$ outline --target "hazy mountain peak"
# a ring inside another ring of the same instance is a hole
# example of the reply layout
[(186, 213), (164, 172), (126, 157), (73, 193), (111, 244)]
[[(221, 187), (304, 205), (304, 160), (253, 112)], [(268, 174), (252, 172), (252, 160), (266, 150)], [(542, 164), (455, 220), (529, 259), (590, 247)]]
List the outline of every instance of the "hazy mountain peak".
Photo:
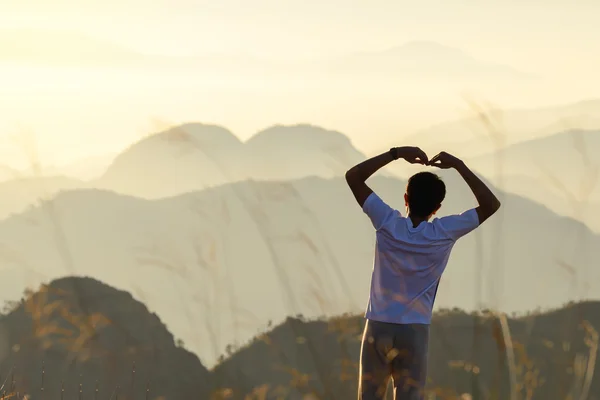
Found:
[(243, 146), (239, 139), (228, 130), (220, 126), (198, 123), (187, 123), (151, 135), (135, 143), (117, 157), (100, 180), (99, 187), (106, 188), (127, 194), (131, 194), (150, 198), (168, 196), (206, 187), (237, 179), (237, 175), (241, 168), (235, 166), (242, 161)]
[(309, 124), (281, 125), (277, 124), (258, 133), (247, 141), (247, 144), (252, 145), (259, 143), (270, 143), (278, 146), (285, 142), (295, 146), (311, 147), (317, 145), (334, 144), (352, 146), (350, 139), (342, 133), (317, 126)]
[(341, 133), (308, 124), (299, 124), (289, 126), (279, 125), (273, 126), (260, 132), (246, 142), (250, 165), (255, 175), (268, 179), (293, 179), (312, 175), (324, 177), (340, 176), (346, 171), (348, 167), (364, 160), (365, 156), (354, 147), (348, 137)]
[[(153, 153), (156, 157), (168, 155), (174, 151), (178, 153), (183, 150), (200, 150), (224, 148), (229, 148), (242, 145), (241, 141), (230, 131), (220, 126), (200, 123), (186, 123), (150, 135), (133, 144), (116, 158), (113, 165), (126, 158), (139, 154), (148, 157)], [(167, 151), (170, 147), (172, 152)]]
[(151, 135), (144, 140), (164, 141), (172, 143), (177, 142), (194, 142), (198, 144), (209, 144), (212, 146), (223, 146), (240, 145), (241, 141), (229, 130), (218, 125), (193, 122), (185, 123)]

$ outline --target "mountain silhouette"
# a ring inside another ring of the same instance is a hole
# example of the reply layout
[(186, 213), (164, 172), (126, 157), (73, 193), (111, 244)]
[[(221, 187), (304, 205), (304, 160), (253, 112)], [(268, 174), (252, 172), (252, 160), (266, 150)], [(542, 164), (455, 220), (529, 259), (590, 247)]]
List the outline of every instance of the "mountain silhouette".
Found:
[(243, 165), (243, 145), (236, 136), (226, 129), (218, 126), (192, 123), (174, 127), (147, 137), (132, 145), (117, 156), (104, 174), (93, 185), (98, 188), (113, 190), (120, 193), (150, 198), (171, 196), (237, 180)]
[[(195, 356), (183, 348), (157, 316), (129, 293), (111, 287), (93, 278), (68, 276), (58, 279), (26, 293), (22, 300), (8, 305), (0, 319), (0, 369), (3, 374), (6, 393), (34, 396), (53, 398), (77, 396), (128, 399), (138, 398), (167, 399), (193, 398), (264, 399), (348, 399), (356, 396), (359, 354), (364, 318), (358, 315), (348, 314), (318, 319), (307, 319), (301, 315), (287, 317), (275, 326), (269, 325), (241, 346), (229, 346), (214, 368), (207, 370)], [(597, 363), (594, 355), (597, 350), (600, 302), (581, 302), (542, 313), (532, 312), (506, 320), (510, 338), (502, 333), (502, 317), (484, 310), (476, 313), (444, 309), (434, 313), (431, 329), (428, 391), (444, 398), (457, 398), (463, 393), (471, 393), (474, 399), (508, 398), (510, 389), (508, 354), (514, 354), (514, 372), (520, 393), (528, 393), (531, 400), (562, 400), (570, 397), (595, 399), (599, 389)]]
[(243, 144), (229, 131), (221, 127), (201, 124), (184, 124), (150, 136), (132, 145), (119, 155), (100, 179), (92, 183), (93, 187), (115, 191), (120, 193), (148, 198), (155, 198), (172, 196), (217, 185), (249, 179), (256, 180), (290, 180), (314, 175), (327, 178), (337, 176), (342, 176), (349, 166), (364, 160), (364, 155), (355, 149), (348, 138), (341, 133), (305, 124), (289, 126), (274, 126), (259, 132)]
[(68, 277), (55, 280), (33, 292), (26, 293), (26, 297), (0, 319), (0, 368), (4, 377), (9, 376), (14, 390), (37, 398), (41, 388), (47, 398), (59, 398), (62, 385), (68, 398), (75, 397), (82, 385), (83, 395), (87, 397), (97, 388), (103, 398), (114, 396), (117, 389), (119, 398), (140, 398), (145, 395), (147, 384), (153, 398), (205, 398), (210, 388), (210, 374), (195, 355), (176, 345), (173, 336), (159, 318), (128, 293), (117, 290), (97, 280), (87, 277)]
[(262, 180), (286, 180), (303, 178), (311, 175), (327, 178), (342, 176), (349, 167), (365, 159), (365, 155), (355, 149), (348, 138), (341, 133), (306, 124), (290, 126), (274, 126), (259, 132), (248, 140), (245, 144), (246, 150), (253, 163), (249, 168), (248, 178)]

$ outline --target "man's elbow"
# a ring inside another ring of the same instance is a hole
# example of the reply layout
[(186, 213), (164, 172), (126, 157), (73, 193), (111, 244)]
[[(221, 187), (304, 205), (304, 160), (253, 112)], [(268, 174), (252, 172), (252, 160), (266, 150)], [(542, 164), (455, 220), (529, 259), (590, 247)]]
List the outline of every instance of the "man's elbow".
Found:
[(499, 210), (501, 206), (501, 203), (497, 198), (493, 201), (492, 201), (488, 207), (487, 206), (488, 210), (487, 214), (490, 216), (494, 214)]
[(492, 205), (492, 208), (494, 213), (498, 211), (500, 209), (501, 205), (501, 204), (500, 200), (496, 198)]
[(346, 171), (345, 176), (346, 182), (350, 185), (354, 182), (356, 182), (358, 178), (358, 175), (356, 169), (353, 167)]

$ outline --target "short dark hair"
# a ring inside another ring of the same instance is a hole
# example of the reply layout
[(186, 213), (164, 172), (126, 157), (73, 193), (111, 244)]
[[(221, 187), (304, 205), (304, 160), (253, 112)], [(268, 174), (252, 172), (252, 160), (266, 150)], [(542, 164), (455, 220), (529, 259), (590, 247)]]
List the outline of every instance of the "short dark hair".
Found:
[(408, 205), (410, 213), (418, 217), (427, 217), (441, 204), (445, 197), (446, 193), (446, 189), (445, 184), (439, 176), (430, 172), (420, 172), (409, 178), (406, 191), (408, 199)]

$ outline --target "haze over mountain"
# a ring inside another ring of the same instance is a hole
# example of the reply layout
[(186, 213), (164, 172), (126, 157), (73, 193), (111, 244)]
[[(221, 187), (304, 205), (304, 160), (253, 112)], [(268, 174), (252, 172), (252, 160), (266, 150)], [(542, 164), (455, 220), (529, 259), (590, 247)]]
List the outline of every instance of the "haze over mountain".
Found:
[(339, 132), (305, 124), (293, 126), (275, 126), (264, 130), (251, 137), (245, 144), (245, 150), (249, 163), (249, 168), (246, 178), (261, 180), (283, 180), (296, 179), (311, 176), (317, 176), (326, 178), (342, 176), (348, 167), (364, 160), (365, 156), (354, 147), (346, 136)]
[[(256, 73), (262, 68), (268, 68), (268, 63), (249, 57), (241, 55), (237, 57), (225, 55), (213, 54), (194, 56), (180, 56), (144, 53), (109, 40), (98, 38), (76, 30), (6, 28), (0, 30), (0, 45), (4, 50), (0, 56), (0, 63), (23, 65), (34, 67), (72, 68), (83, 67), (96, 70), (101, 73), (134, 70), (139, 74), (175, 72), (193, 68), (200, 68), (204, 71), (220, 71), (224, 72), (241, 71), (240, 67), (234, 68), (236, 64), (242, 61), (246, 71)], [(172, 80), (176, 76), (166, 77)], [(107, 69), (102, 72), (101, 68)]]
[(521, 81), (525, 81), (535, 78), (532, 74), (522, 72), (507, 66), (482, 62), (477, 60), (462, 50), (431, 41), (412, 41), (383, 51), (363, 52), (352, 54), (332, 60), (326, 65), (327, 71), (337, 76), (360, 76), (393, 77), (397, 80), (430, 79), (441, 80), (447, 82), (451, 80), (474, 81), (478, 80), (489, 81), (506, 81), (514, 83)]
[[(24, 287), (38, 284), (66, 274), (92, 276), (120, 289), (130, 291), (154, 310), (175, 334), (208, 365), (212, 365), (228, 343), (244, 342), (270, 321), (279, 321), (289, 315), (319, 316), (362, 311), (367, 297), (374, 238), (371, 226), (354, 201), (343, 179), (308, 178), (296, 181), (263, 183), (246, 181), (153, 201), (96, 190), (63, 191), (53, 200), (22, 214), (0, 221), (0, 242), (3, 248), (0, 275), (0, 292), (4, 300), (17, 299)], [(590, 232), (584, 225), (569, 218), (559, 217), (540, 205), (519, 197), (500, 193), (504, 205), (503, 211), (457, 245), (440, 289), (438, 307), (460, 307), (471, 309), (483, 304), (509, 311), (524, 311), (538, 307), (559, 306), (568, 300), (600, 296), (600, 272), (593, 266), (600, 253), (600, 237)], [(450, 190), (443, 209), (444, 214), (463, 211), (475, 203), (467, 187), (454, 173), (443, 174)], [(397, 179), (378, 177), (371, 184), (386, 200), (400, 209), (405, 182)]]
[[(97, 188), (115, 191), (119, 193), (150, 198), (172, 196), (217, 185), (245, 180), (285, 180), (313, 176), (328, 178), (342, 176), (348, 167), (362, 161), (366, 157), (341, 133), (306, 124), (290, 125), (278, 125), (262, 130), (245, 142), (240, 141), (232, 132), (223, 127), (198, 123), (187, 123), (154, 133), (131, 145), (112, 160), (107, 156), (89, 160), (89, 164), (84, 160), (70, 167), (84, 176), (95, 169), (94, 175), (100, 175), (97, 179), (77, 180), (57, 174), (69, 170), (68, 166), (43, 169), (41, 177), (21, 173), (23, 177), (0, 183), (0, 218), (23, 210), (43, 197), (51, 196), (59, 191), (77, 188)], [(600, 217), (594, 206), (598, 202), (597, 185), (590, 193), (589, 206), (584, 215), (574, 212), (573, 202), (548, 175), (548, 171), (558, 179), (560, 184), (576, 194), (580, 192), (582, 179), (586, 179), (589, 185), (594, 183), (593, 164), (597, 162), (593, 152), (587, 151), (592, 167), (584, 167), (576, 142), (580, 135), (584, 147), (593, 148), (597, 137), (594, 131), (575, 130), (546, 136), (524, 143), (521, 151), (518, 144), (507, 147), (506, 153), (516, 155), (507, 158), (500, 153), (490, 153), (478, 157), (466, 158), (468, 163), (502, 189), (534, 200), (548, 207), (560, 215), (574, 216), (597, 231)], [(405, 163), (392, 163), (378, 174), (406, 176), (417, 171)], [(497, 155), (503, 157), (502, 179), (497, 178)], [(554, 161), (558, 157), (568, 161), (565, 166)], [(541, 160), (544, 170), (534, 164)], [(109, 165), (103, 173), (101, 165)]]
[(54, 195), (63, 190), (82, 188), (88, 185), (84, 182), (79, 180), (61, 176), (50, 176), (48, 177), (24, 177), (0, 182), (0, 220), (12, 214), (19, 213), (46, 200), (50, 200)]
[[(572, 193), (568, 193), (561, 183), (556, 182), (540, 172), (539, 177), (533, 177), (526, 175), (503, 175), (500, 180), (496, 175), (492, 175), (490, 180), (496, 184), (503, 191), (516, 194), (532, 200), (543, 206), (547, 207), (551, 210), (559, 215), (571, 217), (582, 222), (596, 233), (600, 233), (600, 203), (592, 199), (577, 197), (577, 189)], [(576, 186), (573, 184), (581, 182), (571, 182), (564, 186)], [(578, 179), (583, 180), (583, 177), (579, 176), (573, 179)]]
[(525, 141), (542, 138), (560, 132), (571, 130), (585, 130), (600, 129), (600, 99), (595, 99), (572, 104), (532, 109), (514, 109), (502, 110), (495, 108), (485, 108), (480, 111), (485, 114), (436, 125), (410, 135), (402, 140), (406, 143), (415, 143), (431, 152), (447, 151), (461, 157), (466, 158), (489, 153), (503, 147)]
[[(147, 198), (157, 198), (177, 195), (217, 185), (245, 180), (287, 180), (310, 176), (331, 177), (342, 176), (349, 166), (362, 161), (365, 156), (353, 147), (348, 138), (341, 133), (306, 124), (286, 126), (276, 125), (259, 132), (246, 142), (241, 142), (231, 131), (219, 126), (197, 123), (187, 123), (154, 133), (132, 144), (111, 160), (107, 156), (86, 160), (80, 160), (77, 164), (57, 167), (43, 168), (40, 176), (29, 173), (18, 179), (8, 179), (0, 185), (0, 218), (22, 210), (43, 198), (65, 190), (77, 188), (94, 188), (110, 190), (120, 193)], [(70, 176), (80, 175), (76, 178), (62, 176), (72, 170)], [(87, 174), (92, 179), (82, 179)]]
[(41, 173), (45, 176), (65, 176), (76, 179), (86, 181), (91, 181), (97, 179), (106, 172), (106, 170), (114, 160), (118, 154), (100, 154), (102, 155), (97, 155), (78, 159), (71, 162), (51, 165), (43, 167)]
[(186, 124), (150, 136), (132, 145), (117, 156), (107, 170), (95, 183), (97, 187), (110, 189), (120, 193), (136, 195), (144, 197), (161, 197), (179, 194), (226, 182), (235, 181), (241, 178), (240, 166), (245, 164), (242, 142), (228, 130), (220, 127), (200, 124)]
[(22, 175), (22, 174), (23, 173), (18, 170), (5, 165), (0, 165), (0, 182), (17, 178)]
[(240, 55), (211, 54), (183, 55), (146, 54), (116, 43), (73, 30), (6, 28), (0, 30), (0, 45), (4, 50), (0, 56), (0, 62), (21, 63), (30, 65), (62, 67), (84, 66), (90, 68), (106, 67), (113, 68), (135, 68), (141, 71), (163, 70), (182, 71), (191, 68), (236, 75), (252, 75), (270, 73), (282, 76), (287, 75), (310, 77), (325, 76), (337, 79), (341, 77), (370, 77), (376, 79), (393, 77), (397, 80), (440, 80), (448, 83), (454, 80), (471, 81), (478, 80), (490, 83), (497, 80), (515, 83), (534, 79), (532, 74), (522, 72), (508, 66), (478, 61), (464, 51), (432, 41), (411, 41), (383, 51), (357, 52), (334, 57), (300, 58), (289, 60)]
[(94, 38), (77, 31), (61, 31), (46, 29), (5, 29), (0, 29), (0, 45), (3, 49), (0, 61), (32, 64), (77, 65), (85, 64), (99, 66), (109, 64), (117, 64), (139, 62), (149, 59), (143, 55), (119, 45)]
[(121, 193), (150, 198), (166, 197), (221, 184), (249, 179), (256, 180), (289, 180), (313, 175), (327, 178), (341, 175), (352, 165), (363, 160), (365, 156), (357, 151), (344, 134), (305, 124), (290, 126), (274, 126), (258, 133), (244, 144), (229, 131), (221, 127), (199, 124), (185, 124), (151, 136), (133, 145), (118, 156), (102, 177), (92, 184), (96, 187)]
[[(600, 230), (599, 213), (594, 205), (600, 203), (600, 157), (595, 150), (600, 148), (600, 130), (569, 130), (552, 135), (511, 145), (498, 151), (469, 159), (467, 162), (498, 185), (501, 178), (505, 189), (547, 205), (554, 210), (562, 214), (577, 212), (578, 207), (594, 229)], [(549, 190), (553, 197), (560, 196), (567, 204), (560, 209), (554, 207), (551, 199), (545, 199)], [(499, 161), (501, 165), (501, 170), (497, 170)], [(499, 176), (499, 172), (506, 176)], [(546, 189), (540, 190), (543, 185)]]

